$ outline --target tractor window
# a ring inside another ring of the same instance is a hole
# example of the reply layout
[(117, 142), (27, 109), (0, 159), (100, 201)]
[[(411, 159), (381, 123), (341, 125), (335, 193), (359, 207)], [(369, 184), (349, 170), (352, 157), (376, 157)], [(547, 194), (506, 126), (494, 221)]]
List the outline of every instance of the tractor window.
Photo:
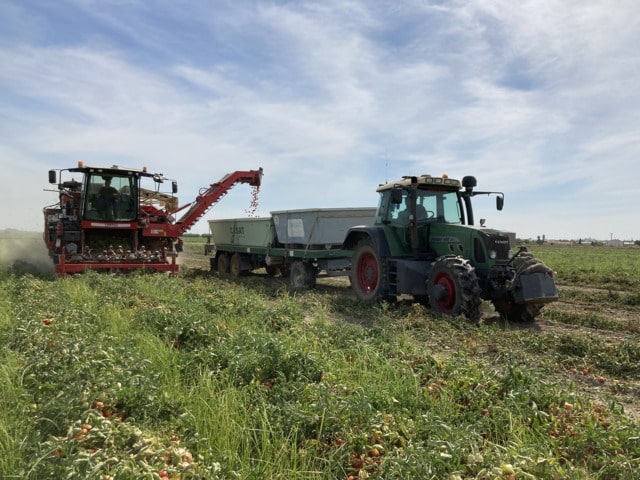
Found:
[(460, 210), (460, 206), (458, 201), (457, 192), (451, 192), (435, 190), (427, 190), (419, 189), (417, 192), (418, 196), (416, 202), (417, 221), (433, 219), (440, 223), (451, 223), (458, 224), (462, 223)]
[(391, 202), (391, 191), (385, 192), (387, 195), (389, 209), (386, 215), (386, 220), (390, 223), (401, 226), (407, 226), (409, 219), (409, 199), (407, 190), (402, 190), (402, 201), (398, 204)]
[(124, 221), (133, 221), (137, 216), (137, 191), (135, 177), (129, 176), (124, 176), (100, 174), (93, 174), (88, 178), (85, 205), (85, 218), (91, 220)]
[[(434, 222), (458, 224), (462, 224), (462, 218), (460, 204), (458, 199), (457, 192), (434, 190), (417, 189), (416, 194), (416, 220), (418, 223), (425, 222)], [(379, 217), (377, 223), (389, 223), (398, 226), (406, 227), (409, 224), (410, 206), (409, 191), (402, 190), (402, 203), (396, 204), (391, 201), (391, 191), (383, 191), (380, 200), (378, 212)]]
[(462, 224), (462, 215), (461, 206), (458, 197), (457, 192), (448, 192), (443, 194), (442, 195), (442, 214), (445, 222), (448, 223), (458, 224)]

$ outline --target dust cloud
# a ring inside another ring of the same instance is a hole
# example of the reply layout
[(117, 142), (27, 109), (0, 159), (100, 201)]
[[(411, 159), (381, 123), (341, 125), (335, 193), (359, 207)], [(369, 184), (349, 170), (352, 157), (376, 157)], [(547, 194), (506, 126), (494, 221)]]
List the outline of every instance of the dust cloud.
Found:
[(48, 274), (54, 272), (52, 261), (48, 255), (41, 233), (31, 232), (7, 231), (0, 231), (0, 268), (5, 269), (11, 269), (19, 273)]

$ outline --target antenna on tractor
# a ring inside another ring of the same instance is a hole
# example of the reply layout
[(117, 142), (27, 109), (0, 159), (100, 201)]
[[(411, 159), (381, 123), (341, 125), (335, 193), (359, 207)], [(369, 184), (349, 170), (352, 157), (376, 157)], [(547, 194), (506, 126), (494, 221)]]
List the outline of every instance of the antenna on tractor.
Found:
[(388, 183), (388, 172), (389, 158), (389, 154), (387, 149), (385, 152), (385, 184)]

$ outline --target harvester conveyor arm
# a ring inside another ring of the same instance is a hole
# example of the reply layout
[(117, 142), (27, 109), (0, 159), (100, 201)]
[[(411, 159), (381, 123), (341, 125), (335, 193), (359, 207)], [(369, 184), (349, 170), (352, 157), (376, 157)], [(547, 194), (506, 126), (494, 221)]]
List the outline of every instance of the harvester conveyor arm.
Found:
[(186, 232), (216, 203), (237, 183), (246, 183), (252, 186), (256, 187), (260, 186), (263, 173), (263, 168), (256, 170), (238, 171), (225, 175), (219, 182), (213, 183), (203, 192), (196, 197), (195, 201), (181, 207), (172, 213), (182, 210), (188, 206), (191, 207), (180, 218), (175, 224), (181, 234)]

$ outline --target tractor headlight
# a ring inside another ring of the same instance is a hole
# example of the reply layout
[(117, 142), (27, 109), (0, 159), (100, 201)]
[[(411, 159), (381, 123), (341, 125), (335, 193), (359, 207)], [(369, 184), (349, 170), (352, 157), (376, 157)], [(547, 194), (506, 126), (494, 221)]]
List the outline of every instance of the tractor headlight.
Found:
[(489, 258), (493, 260), (495, 260), (497, 257), (497, 252), (494, 250), (489, 250), (488, 253)]
[(514, 255), (513, 251), (509, 250), (508, 253), (508, 259), (512, 259)]

